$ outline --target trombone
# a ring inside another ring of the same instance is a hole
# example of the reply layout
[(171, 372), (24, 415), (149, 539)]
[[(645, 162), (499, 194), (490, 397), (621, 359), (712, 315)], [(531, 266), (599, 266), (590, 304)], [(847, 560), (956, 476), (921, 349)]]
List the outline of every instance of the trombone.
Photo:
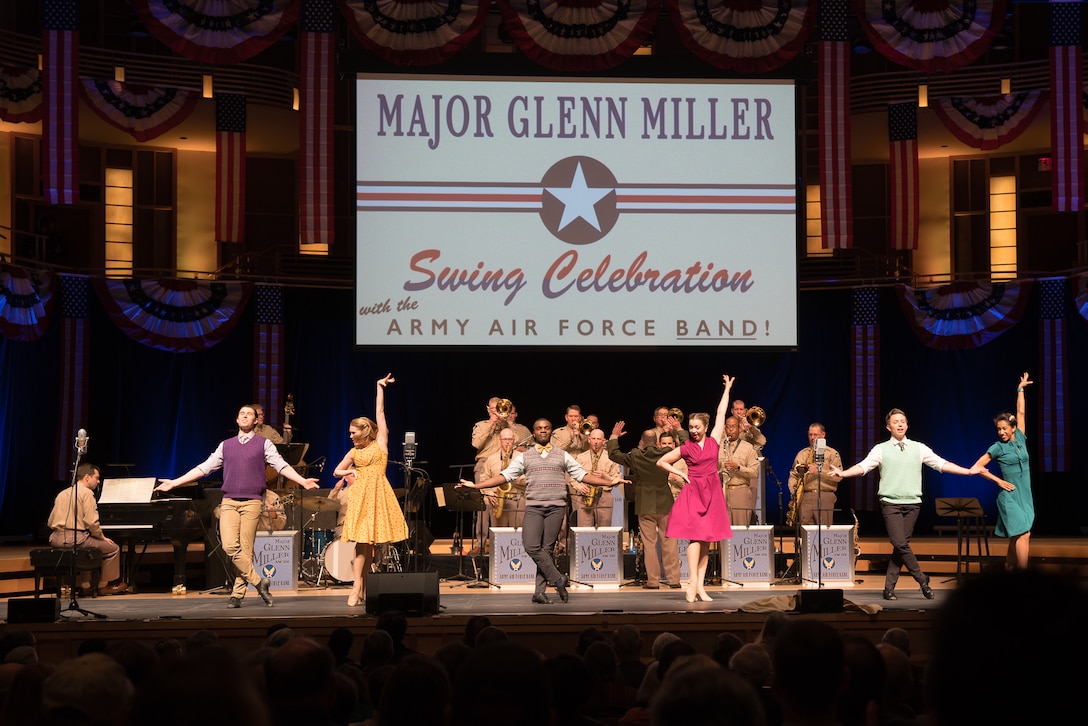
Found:
[(495, 406), (496, 413), (500, 419), (505, 420), (508, 418), (513, 409), (513, 402), (509, 399), (503, 398), (498, 401)]

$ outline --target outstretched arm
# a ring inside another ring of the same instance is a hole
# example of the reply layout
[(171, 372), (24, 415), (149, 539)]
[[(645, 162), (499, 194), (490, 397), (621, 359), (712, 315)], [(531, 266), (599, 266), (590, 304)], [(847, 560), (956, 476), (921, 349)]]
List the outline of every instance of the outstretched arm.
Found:
[(729, 404), (729, 396), (735, 377), (731, 377), (726, 374), (722, 375), (724, 386), (722, 396), (716, 411), (714, 423), (710, 436), (713, 439), (720, 442), (722, 433), (723, 433)]
[(376, 399), (375, 419), (377, 426), (377, 431), (376, 440), (382, 450), (388, 453), (388, 429), (385, 415), (384, 402), (384, 397), (385, 387), (389, 384), (395, 381), (391, 373), (389, 373), (377, 382)]
[(1025, 387), (1033, 383), (1030, 379), (1028, 372), (1024, 372), (1021, 377), (1017, 388), (1016, 411), (1016, 426), (1022, 433), (1026, 434), (1025, 415), (1026, 406), (1025, 403)]

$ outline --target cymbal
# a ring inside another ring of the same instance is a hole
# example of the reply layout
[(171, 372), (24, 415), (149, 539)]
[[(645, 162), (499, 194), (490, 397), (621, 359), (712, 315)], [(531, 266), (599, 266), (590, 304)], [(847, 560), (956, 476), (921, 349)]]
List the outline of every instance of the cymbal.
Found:
[(312, 511), (324, 511), (338, 508), (340, 503), (336, 500), (330, 499), (326, 497), (318, 497), (304, 497), (302, 500), (302, 506), (303, 510)]

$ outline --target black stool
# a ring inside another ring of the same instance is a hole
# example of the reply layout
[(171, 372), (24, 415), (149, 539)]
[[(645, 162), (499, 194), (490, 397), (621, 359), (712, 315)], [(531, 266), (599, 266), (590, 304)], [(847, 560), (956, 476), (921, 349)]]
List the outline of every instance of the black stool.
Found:
[(34, 570), (34, 598), (40, 597), (42, 579), (46, 577), (54, 577), (58, 582), (58, 586), (65, 583), (72, 588), (78, 587), (76, 573), (90, 571), (92, 584), (91, 588), (92, 598), (97, 596), (103, 556), (100, 550), (92, 548), (39, 548), (30, 551), (30, 562)]

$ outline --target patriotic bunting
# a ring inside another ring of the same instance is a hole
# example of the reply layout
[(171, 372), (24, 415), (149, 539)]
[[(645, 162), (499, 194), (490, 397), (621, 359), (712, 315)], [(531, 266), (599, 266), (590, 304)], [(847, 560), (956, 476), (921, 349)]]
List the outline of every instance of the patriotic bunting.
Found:
[(561, 0), (497, 0), (505, 26), (519, 49), (540, 66), (561, 71), (595, 71), (613, 68), (631, 56), (648, 39), (657, 18), (661, 0), (581, 0), (577, 2), (565, 2)]
[(60, 278), (62, 335), (61, 340), (61, 355), (60, 408), (55, 439), (54, 479), (66, 480), (71, 473), (69, 469), (72, 436), (78, 429), (86, 427), (89, 409), (90, 353), (89, 291), (89, 277), (64, 273)]
[(246, 146), (246, 96), (235, 94), (216, 94), (216, 223), (215, 228), (216, 240), (222, 242), (244, 242)]
[(747, 73), (767, 72), (780, 67), (800, 53), (816, 20), (815, 0), (753, 0), (746, 2), (731, 0), (667, 0), (669, 10), (682, 41), (694, 54), (716, 67)]
[(931, 106), (948, 131), (966, 145), (985, 150), (993, 150), (1014, 140), (1030, 127), (1048, 96), (1047, 91), (1039, 90), (1011, 95), (973, 98), (947, 97), (938, 98)]
[(41, 155), (43, 196), (48, 204), (76, 204), (79, 200), (78, 142), (79, 138), (77, 85), (79, 38), (78, 26), (79, 16), (76, 0), (44, 0), (42, 7), (42, 60), (43, 106)]
[(95, 278), (94, 285), (100, 301), (116, 325), (133, 340), (148, 346), (174, 353), (203, 351), (213, 347), (225, 338), (237, 323), (250, 297), (253, 285), (247, 282), (203, 282), (168, 279), (149, 281)]
[(132, 4), (143, 24), (161, 42), (179, 54), (194, 61), (211, 64), (232, 64), (241, 62), (268, 48), (295, 24), (298, 18), (302, 0), (132, 0)]
[(138, 141), (143, 142), (157, 137), (184, 121), (194, 110), (199, 97), (197, 93), (187, 90), (167, 88), (154, 88), (111, 81), (101, 81), (85, 78), (80, 81), (83, 97), (96, 114), (113, 126), (131, 135)]
[(333, 188), (334, 179), (333, 130), (335, 59), (335, 36), (333, 30), (334, 0), (304, 0), (300, 40), (300, 138), (299, 171), (300, 204), (299, 219), (301, 244), (332, 244), (334, 229)]
[(416, 0), (389, 0), (379, 3), (372, 0), (339, 0), (342, 13), (353, 35), (369, 50), (390, 63), (409, 66), (427, 66), (442, 63), (452, 58), (474, 40), (484, 26), (490, 3), (479, 0), (436, 0), (432, 2), (420, 2)]
[(895, 287), (905, 316), (920, 341), (928, 347), (941, 350), (960, 350), (977, 348), (996, 338), (1022, 320), (1032, 284), (1030, 280), (1012, 283), (959, 282), (933, 289), (916, 289), (902, 284)]
[(1070, 465), (1070, 421), (1068, 379), (1069, 364), (1065, 322), (1066, 300), (1066, 282), (1064, 278), (1045, 278), (1038, 281), (1040, 291), (1039, 374), (1038, 378), (1039, 394), (1038, 416), (1041, 435), (1037, 445), (1042, 470), (1046, 472), (1068, 472)]
[(919, 219), (918, 198), (919, 194), (917, 132), (917, 110), (914, 102), (889, 104), (888, 116), (890, 148), (890, 184), (892, 223), (892, 248), (898, 250), (917, 250)]
[(0, 121), (11, 123), (36, 123), (42, 119), (42, 83), (39, 71), (35, 68), (0, 66)]
[(50, 272), (38, 270), (29, 270), (0, 262), (0, 334), (9, 339), (26, 342), (39, 339), (45, 334), (52, 319), (54, 277)]
[(1076, 311), (1082, 320), (1088, 323), (1088, 274), (1082, 273), (1071, 278), (1073, 287), (1074, 305)]
[(901, 0), (853, 0), (855, 12), (867, 37), (878, 52), (897, 64), (928, 72), (950, 72), (975, 61), (988, 50), (1004, 21), (1007, 0), (941, 0), (937, 2), (905, 2)]
[(285, 399), (283, 377), (285, 350), (284, 315), (284, 287), (277, 285), (266, 285), (260, 284), (255, 286), (256, 318), (254, 329), (254, 400), (267, 402), (278, 401)]
[(1050, 77), (1051, 99), (1051, 139), (1054, 162), (1052, 173), (1052, 208), (1057, 212), (1079, 211), (1084, 203), (1083, 134), (1084, 121), (1081, 109), (1081, 90), (1083, 85), (1081, 40), (1082, 30), (1082, 4), (1078, 2), (1052, 2), (1050, 6)]
[[(853, 292), (851, 330), (851, 342), (853, 353), (853, 365), (851, 373), (853, 441), (853, 459), (859, 459), (867, 454), (877, 442), (880, 431), (873, 412), (880, 412), (880, 332), (878, 306), (879, 293), (876, 287), (855, 288)], [(857, 484), (851, 490), (851, 507), (861, 510), (874, 510), (878, 508), (875, 483), (869, 475), (855, 480)]]
[(847, 0), (823, 0), (819, 7), (819, 135), (822, 244), (824, 248), (849, 248), (853, 246), (852, 184), (850, 142), (850, 50), (846, 18)]

